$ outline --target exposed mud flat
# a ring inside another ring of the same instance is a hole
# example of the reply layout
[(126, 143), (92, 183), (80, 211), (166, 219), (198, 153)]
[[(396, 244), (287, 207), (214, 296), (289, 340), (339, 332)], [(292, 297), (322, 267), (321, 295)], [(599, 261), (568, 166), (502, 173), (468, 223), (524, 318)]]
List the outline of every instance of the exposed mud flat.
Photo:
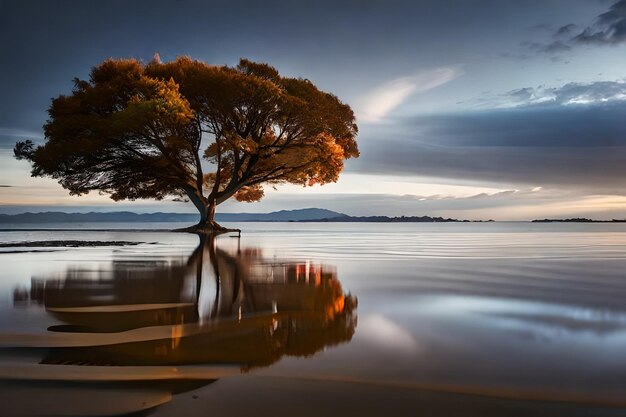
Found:
[(53, 240), (49, 241), (30, 241), (22, 242), (0, 243), (0, 248), (36, 247), (87, 247), (110, 246), (133, 246), (146, 243), (148, 242), (118, 241), (93, 241), (71, 240)]

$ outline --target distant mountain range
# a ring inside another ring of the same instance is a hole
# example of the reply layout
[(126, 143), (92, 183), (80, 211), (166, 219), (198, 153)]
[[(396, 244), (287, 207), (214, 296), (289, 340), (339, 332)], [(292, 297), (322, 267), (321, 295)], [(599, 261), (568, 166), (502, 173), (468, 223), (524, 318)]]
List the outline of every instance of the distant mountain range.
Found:
[[(12, 215), (0, 214), (0, 223), (73, 223), (106, 222), (185, 222), (192, 223), (198, 221), (198, 214), (192, 213), (165, 213), (159, 212), (142, 214), (125, 211), (121, 212), (104, 212), (72, 213), (56, 212), (26, 213)], [(347, 215), (329, 210), (316, 208), (308, 208), (295, 210), (284, 210), (268, 213), (216, 213), (216, 221), (221, 222), (273, 222), (296, 221), (309, 221), (333, 218), (349, 218)]]
[[(315, 208), (307, 208), (294, 210), (284, 210), (268, 213), (216, 213), (216, 221), (221, 222), (457, 222), (460, 220), (439, 217), (419, 216), (397, 217), (373, 216), (356, 217), (325, 209)], [(72, 213), (56, 212), (26, 213), (12, 215), (0, 214), (0, 223), (81, 223), (104, 222), (132, 222), (136, 223), (149, 222), (182, 222), (193, 223), (198, 221), (198, 215), (193, 213), (161, 213), (163, 212), (141, 214), (124, 211), (122, 212), (104, 212)]]

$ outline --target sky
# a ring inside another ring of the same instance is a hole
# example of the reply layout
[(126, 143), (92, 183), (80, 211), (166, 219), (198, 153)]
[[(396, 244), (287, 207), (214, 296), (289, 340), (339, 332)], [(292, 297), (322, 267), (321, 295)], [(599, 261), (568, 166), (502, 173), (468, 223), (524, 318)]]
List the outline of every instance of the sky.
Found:
[(71, 92), (73, 77), (87, 78), (90, 68), (106, 59), (133, 57), (148, 62), (157, 51), (164, 62), (185, 55), (217, 65), (235, 65), (241, 57), (272, 64), (284, 75), (306, 78), (322, 89), (333, 93), (356, 111), (361, 157), (348, 161), (338, 183), (306, 188), (290, 185), (266, 189), (266, 197), (259, 203), (226, 202), (217, 209), (223, 212), (262, 212), (309, 207), (327, 208), (353, 215), (430, 215), (466, 219), (525, 220), (550, 217), (626, 218), (626, 0), (553, 0), (273, 1), (207, 1), (173, 0), (84, 2), (59, 0), (0, 0), (0, 213), (55, 210), (80, 211), (194, 212), (192, 205), (166, 201), (115, 202), (97, 193), (73, 198), (51, 179), (30, 178), (28, 163), (11, 157), (16, 140), (44, 141), (42, 129), (52, 97)]

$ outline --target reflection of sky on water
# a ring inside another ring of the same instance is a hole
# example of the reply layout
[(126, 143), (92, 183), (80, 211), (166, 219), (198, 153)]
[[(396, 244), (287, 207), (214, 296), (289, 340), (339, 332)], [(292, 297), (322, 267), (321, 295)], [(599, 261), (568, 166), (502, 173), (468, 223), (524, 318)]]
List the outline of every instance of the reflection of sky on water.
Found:
[[(492, 383), (505, 384), (547, 382), (551, 380), (562, 385), (576, 385), (576, 376), (587, 380), (582, 384), (589, 389), (598, 390), (614, 387), (612, 378), (626, 372), (626, 367), (622, 364), (623, 350), (625, 342), (626, 314), (619, 312), (598, 310), (590, 308), (484, 297), (451, 295), (439, 296), (409, 297), (406, 303), (399, 303), (389, 309), (388, 317), (412, 335), (419, 346), (420, 359), (437, 362), (437, 369), (431, 369), (433, 377), (453, 379), (479, 377), (484, 382), (489, 378)], [(597, 384), (590, 384), (591, 379), (596, 379)], [(480, 375), (488, 371), (494, 373)], [(592, 377), (590, 371), (596, 374)]]
[[(295, 225), (252, 225), (241, 241), (241, 247), (262, 248), (264, 260), (292, 259), (306, 272), (308, 265), (332, 264), (344, 290), (358, 296), (358, 327), (350, 343), (327, 348), (308, 358), (284, 356), (272, 365), (194, 391), (197, 400), (183, 393), (156, 411), (155, 416), (200, 415), (203, 407), (224, 415), (245, 415), (253, 407), (278, 407), (286, 413), (313, 415), (338, 409), (363, 415), (381, 415), (373, 400), (393, 405), (396, 415), (414, 415), (419, 411), (428, 415), (543, 416), (624, 415), (626, 384), (623, 356), (626, 346), (626, 282), (624, 277), (626, 233), (597, 226), (570, 232), (550, 226), (544, 233), (531, 224), (527, 233), (521, 227), (482, 224), (445, 226), (433, 225), (374, 225), (365, 233), (354, 225)], [(197, 242), (195, 237), (173, 234), (147, 233), (139, 240), (163, 242), (157, 245), (113, 249), (91, 248), (51, 253), (9, 255), (11, 262), (0, 273), (4, 288), (29, 287), (31, 276), (43, 276), (53, 265), (55, 271), (67, 271), (80, 254), (81, 266), (100, 270), (114, 259), (120, 262), (166, 258), (183, 265)], [(36, 334), (52, 323), (35, 309), (7, 302), (11, 295), (2, 290), (3, 304), (0, 325), (5, 329), (17, 329)], [(214, 271), (205, 264), (197, 312), (209, 322), (216, 305)], [(238, 239), (221, 238), (218, 246), (229, 254), (238, 248)], [(195, 294), (196, 284), (193, 272), (180, 291), (188, 298)], [(317, 400), (302, 411), (296, 398), (312, 394)], [(116, 240), (130, 240), (125, 232), (115, 232)], [(248, 401), (233, 403), (232, 399), (245, 394)], [(612, 405), (620, 408), (596, 408), (600, 405)], [(263, 308), (273, 310), (271, 301)]]
[[(344, 285), (359, 295), (359, 326), (352, 342), (325, 357), (299, 364), (294, 372), (281, 363), (266, 372), (302, 373), (302, 367), (312, 374), (348, 375), (356, 379), (376, 380), (383, 384), (418, 384), (422, 388), (452, 389), (460, 385), (474, 389), (473, 393), (489, 395), (490, 388), (515, 389), (530, 396), (543, 392), (569, 401), (583, 393), (600, 401), (620, 401), (626, 388), (623, 354), (626, 343), (626, 283), (624, 274), (626, 235), (622, 232), (592, 227), (586, 230), (548, 227), (544, 232), (534, 226), (496, 225), (464, 225), (453, 231), (445, 226), (434, 230), (427, 225), (407, 225), (386, 231), (382, 228), (356, 234), (344, 233), (325, 242), (319, 235), (298, 237), (311, 244), (286, 248), (287, 242), (269, 239), (266, 235), (254, 236), (268, 245), (295, 255), (315, 251), (320, 259), (329, 259), (336, 264)], [(342, 250), (352, 239), (358, 249)]]
[[(350, 347), (350, 356), (357, 356), (368, 365), (367, 369), (355, 371), (364, 377), (384, 375), (390, 380), (415, 381), (433, 384), (460, 384), (531, 389), (539, 387), (557, 388), (562, 392), (588, 392), (598, 397), (622, 395), (626, 387), (623, 353), (626, 346), (626, 308), (623, 303), (626, 290), (623, 272), (623, 259), (584, 259), (526, 260), (514, 259), (469, 260), (465, 259), (361, 262), (359, 269), (338, 263), (345, 285), (351, 285), (355, 274), (360, 274), (359, 301), (359, 328)], [(380, 340), (381, 335), (392, 331), (384, 329), (394, 329), (395, 338)], [(388, 370), (389, 363), (395, 364), (395, 373), (391, 374)], [(365, 324), (371, 321), (379, 326)]]

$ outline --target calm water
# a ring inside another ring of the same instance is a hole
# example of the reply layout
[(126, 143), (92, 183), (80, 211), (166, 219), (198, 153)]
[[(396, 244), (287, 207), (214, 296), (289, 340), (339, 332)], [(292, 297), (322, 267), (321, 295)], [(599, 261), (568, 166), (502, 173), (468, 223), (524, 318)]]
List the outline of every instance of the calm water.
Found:
[[(64, 248), (0, 247), (0, 416), (124, 415), (143, 412), (156, 416), (342, 415), (373, 416), (626, 416), (626, 224), (539, 224), (517, 223), (453, 224), (346, 224), (244, 223), (242, 239), (225, 236), (205, 241), (194, 235), (154, 231), (102, 231), (111, 224), (84, 224), (81, 231), (1, 231), (0, 243), (51, 240), (100, 240), (144, 242), (134, 246)], [(163, 229), (178, 225), (142, 224), (140, 228)]]

